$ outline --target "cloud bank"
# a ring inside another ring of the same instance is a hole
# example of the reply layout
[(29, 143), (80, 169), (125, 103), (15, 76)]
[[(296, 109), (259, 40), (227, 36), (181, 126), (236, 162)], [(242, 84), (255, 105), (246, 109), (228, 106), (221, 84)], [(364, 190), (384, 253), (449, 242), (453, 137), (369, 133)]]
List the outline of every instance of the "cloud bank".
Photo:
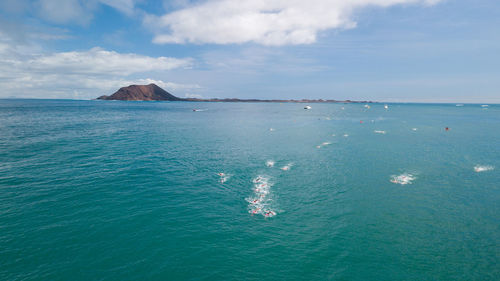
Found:
[(33, 71), (66, 73), (81, 74), (107, 74), (123, 76), (139, 72), (145, 72), (159, 70), (167, 70), (190, 67), (192, 63), (192, 59), (188, 58), (184, 59), (165, 57), (152, 57), (134, 54), (123, 54), (112, 51), (107, 51), (97, 47), (86, 51), (61, 52), (48, 55), (38, 56), (26, 62), (26, 68)]
[(169, 13), (159, 17), (150, 15), (145, 17), (144, 24), (155, 32), (153, 42), (159, 44), (174, 43), (178, 44), (191, 43), (237, 44), (251, 42), (266, 45), (278, 46), (285, 45), (310, 44), (316, 42), (318, 33), (330, 29), (347, 29), (356, 27), (356, 22), (351, 18), (354, 10), (365, 7), (387, 7), (400, 4), (410, 4), (433, 5), (441, 0), (311, 0), (307, 1), (299, 0), (210, 0), (205, 2)]
[(7, 40), (0, 40), (0, 97), (34, 98), (38, 97), (47, 98), (70, 98), (87, 99), (94, 98), (102, 94), (109, 94), (120, 87), (132, 84), (144, 84), (155, 83), (169, 90), (174, 90), (190, 91), (201, 88), (197, 85), (189, 85), (166, 82), (159, 79), (143, 78), (153, 74), (164, 76), (168, 70), (190, 68), (194, 61), (190, 58), (152, 57), (129, 53), (120, 53), (97, 48), (83, 51), (59, 52), (49, 54), (41, 53), (35, 54), (37, 49), (29, 46), (21, 46)]

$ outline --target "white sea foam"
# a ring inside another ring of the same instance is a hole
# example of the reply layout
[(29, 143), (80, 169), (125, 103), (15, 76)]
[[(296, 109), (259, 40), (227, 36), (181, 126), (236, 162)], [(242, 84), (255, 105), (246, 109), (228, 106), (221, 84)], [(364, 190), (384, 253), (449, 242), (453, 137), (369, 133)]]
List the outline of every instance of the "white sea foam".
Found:
[(275, 165), (275, 161), (271, 160), (269, 160), (266, 162), (266, 166), (269, 167), (273, 167)]
[(266, 217), (272, 217), (276, 215), (276, 212), (272, 210), (267, 209), (263, 211), (263, 215)]
[(290, 170), (290, 169), (293, 165), (293, 163), (290, 163), (286, 165), (281, 168), (281, 170), (286, 171)]
[(406, 173), (399, 175), (395, 175), (391, 176), (391, 180), (389, 180), (393, 183), (404, 185), (409, 184), (411, 184), (414, 179), (415, 181), (416, 177), (414, 175)]
[(249, 204), (248, 207), (249, 213), (254, 214), (259, 214), (265, 217), (272, 217), (276, 215), (276, 211), (272, 207), (271, 190), (272, 184), (267, 176), (260, 175), (255, 178), (251, 181), (254, 183), (253, 193), (254, 192), (252, 197), (246, 198), (246, 200)]
[(271, 132), (276, 130), (274, 128), (270, 128), (269, 131), (271, 131)]
[(261, 183), (267, 180), (265, 177), (262, 176), (258, 176), (252, 180), (254, 183)]
[(374, 133), (382, 134), (386, 134), (386, 131), (380, 130), (375, 130)]
[(263, 196), (261, 195), (265, 196), (269, 194), (269, 188), (255, 188), (254, 191), (257, 194)]
[(477, 165), (474, 167), (474, 171), (477, 172), (481, 172), (490, 171), (494, 169), (494, 167), (493, 166), (485, 165)]
[(412, 128), (413, 131), (417, 131), (417, 128)]
[(324, 142), (320, 145), (317, 145), (316, 148), (321, 148), (322, 146), (326, 146), (331, 144), (331, 142)]
[(343, 137), (348, 137), (349, 135), (348, 134), (344, 134)]
[(270, 185), (268, 185), (268, 181), (264, 179), (264, 181), (263, 179), (260, 183), (256, 183), (256, 186), (262, 188), (266, 188)]
[(229, 174), (222, 173), (218, 173), (218, 174), (220, 178), (220, 182), (223, 183), (227, 182), (230, 178), (232, 176)]
[(252, 205), (260, 205), (262, 201), (262, 198), (258, 197), (256, 198), (248, 198), (246, 199), (248, 203), (250, 203)]

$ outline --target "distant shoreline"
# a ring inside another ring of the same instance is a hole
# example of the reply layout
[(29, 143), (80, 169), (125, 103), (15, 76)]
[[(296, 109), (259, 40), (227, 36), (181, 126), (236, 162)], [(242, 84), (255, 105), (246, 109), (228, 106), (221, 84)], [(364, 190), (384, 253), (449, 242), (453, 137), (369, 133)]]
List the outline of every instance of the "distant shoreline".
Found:
[[(325, 100), (316, 102), (312, 102), (313, 100), (309, 100), (310, 103), (364, 103), (387, 104), (425, 104), (448, 105), (454, 105), (458, 104), (469, 105), (481, 105), (485, 104), (492, 105), (500, 105), (500, 102), (428, 102), (406, 101), (349, 101)], [(63, 98), (43, 98), (29, 97), (25, 98), (17, 97), (6, 97), (4, 98), (0, 98), (0, 100), (33, 100), (62, 101), (100, 101), (103, 99), (85, 99)], [(265, 103), (263, 102), (274, 103), (307, 103), (307, 101), (297, 100), (262, 100), (246, 99), (242, 99), (238, 102), (258, 102)], [(187, 101), (192, 102), (236, 102), (231, 99), (220, 99), (216, 98), (210, 99), (200, 99), (184, 98), (186, 99), (178, 100), (183, 102)], [(164, 101), (173, 102), (166, 100), (107, 100), (110, 101), (117, 101), (158, 102)]]
[(112, 100), (135, 101), (176, 101), (199, 102), (235, 102), (252, 103), (250, 102), (259, 103), (342, 103), (346, 104), (351, 103), (389, 103), (387, 102), (365, 100), (359, 101), (355, 101), (347, 99), (346, 100), (322, 99), (251, 99), (229, 98), (184, 98), (176, 97), (155, 84), (152, 83), (147, 85), (131, 85), (121, 88), (110, 96), (104, 95), (96, 98), (99, 100)]
[(298, 100), (292, 99), (250, 99), (228, 98), (221, 99), (217, 98), (206, 99), (200, 98), (181, 98), (174, 96), (152, 82), (151, 84), (145, 85), (131, 85), (121, 88), (110, 96), (104, 95), (96, 98), (102, 100), (114, 100), (137, 101), (176, 101), (199, 102), (258, 102), (267, 103), (271, 102), (278, 103), (373, 103), (370, 101), (356, 101), (346, 100), (342, 101), (317, 99), (302, 99)]
[(252, 99), (245, 99), (229, 98), (221, 99), (217, 98), (207, 99), (185, 98), (180, 101), (195, 102), (245, 102), (268, 103), (379, 103), (372, 101), (358, 101), (346, 100), (342, 101), (336, 100), (311, 99), (303, 99), (299, 100), (291, 99), (274, 99), (270, 100)]

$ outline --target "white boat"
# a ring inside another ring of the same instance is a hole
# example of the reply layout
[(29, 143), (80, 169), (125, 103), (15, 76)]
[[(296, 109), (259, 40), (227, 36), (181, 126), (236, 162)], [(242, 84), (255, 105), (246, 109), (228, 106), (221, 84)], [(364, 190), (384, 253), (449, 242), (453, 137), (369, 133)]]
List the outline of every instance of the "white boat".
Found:
[(312, 108), (311, 106), (307, 105), (304, 107), (304, 109), (309, 110)]
[(385, 109), (388, 109), (388, 105), (386, 103), (384, 106)]

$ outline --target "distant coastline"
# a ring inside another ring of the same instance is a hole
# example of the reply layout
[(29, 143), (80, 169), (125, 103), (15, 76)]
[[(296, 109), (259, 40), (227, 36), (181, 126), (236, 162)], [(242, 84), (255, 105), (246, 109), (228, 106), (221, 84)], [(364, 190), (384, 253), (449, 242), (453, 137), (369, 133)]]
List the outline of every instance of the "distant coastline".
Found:
[(303, 99), (299, 100), (291, 99), (273, 99), (269, 100), (255, 99), (245, 99), (229, 98), (221, 99), (217, 98), (207, 99), (185, 98), (181, 101), (202, 102), (251, 102), (274, 103), (377, 103), (373, 101), (367, 101), (335, 100), (311, 99)]
[(329, 100), (317, 99), (302, 99), (298, 100), (294, 99), (250, 99), (228, 98), (221, 99), (219, 98), (204, 99), (198, 98), (181, 98), (174, 96), (155, 84), (150, 84), (148, 85), (132, 85), (121, 88), (110, 96), (104, 95), (97, 98), (99, 100), (111, 100), (134, 101), (176, 101), (199, 102), (251, 102), (274, 103), (374, 103), (370, 101), (335, 100), (327, 99)]

